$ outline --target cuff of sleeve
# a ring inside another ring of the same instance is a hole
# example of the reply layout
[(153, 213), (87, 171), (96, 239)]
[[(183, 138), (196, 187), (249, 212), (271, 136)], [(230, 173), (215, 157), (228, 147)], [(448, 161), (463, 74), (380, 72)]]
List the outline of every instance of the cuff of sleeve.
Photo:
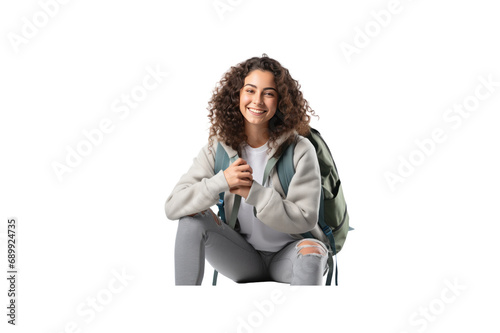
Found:
[(263, 191), (264, 192), (266, 188), (258, 183), (254, 181), (251, 187), (247, 197), (245, 200), (246, 203), (253, 206), (257, 208), (258, 200), (259, 196), (262, 200), (263, 195)]
[(217, 173), (217, 174), (207, 181), (207, 186), (209, 190), (211, 193), (215, 193), (218, 195), (219, 193), (229, 191), (229, 186), (224, 175), (223, 171), (222, 170)]

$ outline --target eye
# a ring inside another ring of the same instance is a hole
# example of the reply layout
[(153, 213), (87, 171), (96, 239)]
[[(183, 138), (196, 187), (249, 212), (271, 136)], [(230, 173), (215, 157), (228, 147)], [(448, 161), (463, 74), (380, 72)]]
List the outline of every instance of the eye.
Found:
[(249, 93), (253, 93), (253, 90), (251, 89), (247, 89), (246, 92)]

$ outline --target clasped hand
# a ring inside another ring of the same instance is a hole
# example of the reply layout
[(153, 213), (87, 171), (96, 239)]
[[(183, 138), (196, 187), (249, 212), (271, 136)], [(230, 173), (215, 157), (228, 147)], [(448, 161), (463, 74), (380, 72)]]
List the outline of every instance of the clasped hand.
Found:
[(250, 190), (250, 188), (253, 182), (253, 178), (252, 174), (253, 172), (252, 168), (248, 165), (246, 161), (241, 158), (239, 158), (234, 162), (223, 172), (230, 189), (230, 193), (237, 194), (246, 199)]

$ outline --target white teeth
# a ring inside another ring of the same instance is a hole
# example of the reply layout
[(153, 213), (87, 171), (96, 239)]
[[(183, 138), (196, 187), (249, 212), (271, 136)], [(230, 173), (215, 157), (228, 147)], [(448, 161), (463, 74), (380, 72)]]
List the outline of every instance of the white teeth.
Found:
[(255, 110), (257, 109), (248, 108), (249, 110), (255, 113), (259, 113), (260, 114), (265, 112), (266, 111)]

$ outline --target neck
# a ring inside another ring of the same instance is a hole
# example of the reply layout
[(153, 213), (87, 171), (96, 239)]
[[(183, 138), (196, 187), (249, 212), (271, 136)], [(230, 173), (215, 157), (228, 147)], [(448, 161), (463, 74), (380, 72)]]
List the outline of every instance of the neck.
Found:
[(250, 147), (255, 148), (261, 147), (263, 145), (268, 141), (269, 137), (269, 131), (267, 125), (266, 127), (262, 127), (250, 126), (247, 124), (245, 126), (245, 133), (247, 137), (247, 143)]

